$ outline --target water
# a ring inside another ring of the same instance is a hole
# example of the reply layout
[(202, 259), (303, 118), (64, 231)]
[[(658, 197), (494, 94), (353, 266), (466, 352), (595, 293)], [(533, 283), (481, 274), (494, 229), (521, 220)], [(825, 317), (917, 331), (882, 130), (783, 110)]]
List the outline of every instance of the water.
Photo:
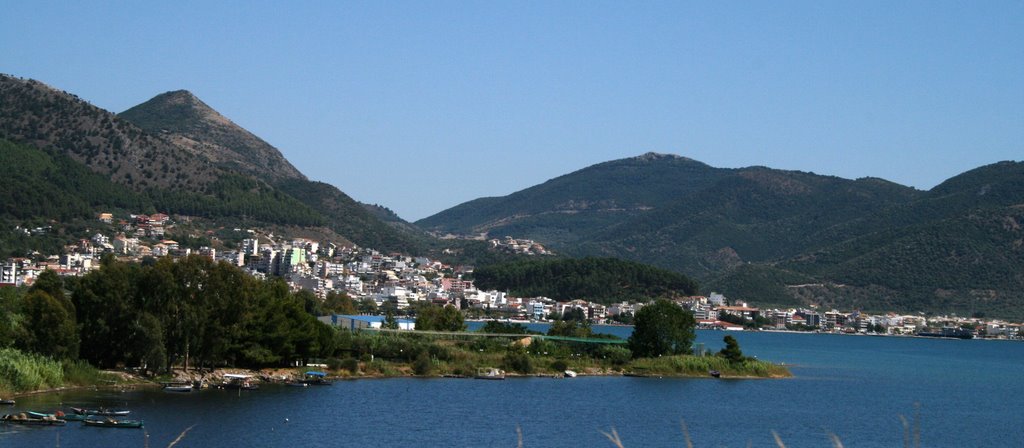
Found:
[[(57, 446), (68, 447), (147, 446), (166, 447), (186, 428), (193, 427), (175, 447), (372, 446), (516, 447), (516, 426), (521, 428), (525, 447), (612, 446), (600, 432), (616, 428), (626, 447), (685, 446), (680, 421), (684, 419), (695, 446), (776, 447), (770, 431), (776, 431), (788, 447), (832, 447), (828, 433), (835, 433), (846, 447), (903, 447), (902, 415), (912, 422), (918, 402), (922, 446), (1024, 446), (1024, 381), (1024, 343), (1017, 342), (742, 332), (734, 334), (746, 354), (789, 364), (796, 378), (781, 380), (741, 380), (581, 377), (574, 379), (527, 378), (492, 381), (461, 379), (398, 379), (341, 381), (330, 387), (266, 387), (257, 391), (206, 391), (190, 394), (167, 394), (158, 390), (116, 391), (78, 391), (19, 398), (16, 410), (51, 409), (59, 405), (123, 406), (132, 409), (132, 416), (146, 420), (146, 430), (87, 428), (71, 422), (63, 428), (27, 428), (0, 425), (0, 447), (34, 447)], [(699, 331), (697, 340), (718, 351), (724, 332)], [(629, 327), (603, 327), (600, 331), (628, 333)]]

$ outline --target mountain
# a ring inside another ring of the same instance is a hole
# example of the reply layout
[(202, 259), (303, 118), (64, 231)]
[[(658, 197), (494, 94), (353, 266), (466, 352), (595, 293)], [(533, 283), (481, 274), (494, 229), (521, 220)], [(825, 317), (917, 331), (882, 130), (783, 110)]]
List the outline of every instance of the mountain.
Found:
[(716, 290), (739, 299), (762, 304), (836, 306), (872, 310), (983, 312), (1024, 317), (1024, 164), (1007, 161), (975, 169), (955, 177), (926, 192), (876, 178), (850, 179), (762, 167), (720, 169), (678, 156), (649, 154), (598, 164), (503, 197), (474, 200), (416, 222), (436, 234), (488, 235), (535, 239), (558, 252), (576, 256), (609, 256), (646, 262), (701, 279), (704, 291)]
[(601, 231), (609, 225), (644, 216), (674, 199), (706, 188), (727, 174), (728, 170), (714, 168), (690, 159), (673, 155), (649, 153), (638, 157), (602, 163), (548, 181), (542, 184), (499, 198), (482, 198), (462, 204), (416, 222), (423, 229), (440, 234), (474, 235), (486, 232), (493, 237), (512, 235), (533, 238), (565, 249), (571, 243), (587, 240), (591, 234)]
[[(355, 243), (384, 250), (417, 252), (423, 244), (424, 235), (398, 230), (376, 218), (358, 203), (332, 186), (310, 181), (284, 158), (278, 150), (221, 115), (190, 93), (183, 91), (165, 93), (130, 109), (120, 116), (94, 106), (71, 94), (48, 86), (38, 81), (0, 75), (0, 138), (46, 153), (52, 157), (66, 157), (109, 180), (142, 196), (139, 200), (162, 212), (189, 215), (226, 223), (329, 228)], [(13, 195), (7, 207), (21, 207)], [(57, 198), (52, 198), (52, 208), (62, 208)]]
[(278, 149), (234, 123), (210, 107), (190, 92), (183, 89), (162, 94), (117, 115), (124, 119), (155, 135), (163, 136), (167, 140), (179, 146), (204, 155), (213, 163), (228, 170), (239, 171), (252, 176), (272, 180), (297, 179), (306, 180), (305, 176), (287, 161)]
[(137, 190), (148, 188), (179, 189), (205, 186), (218, 178), (220, 172), (196, 150), (178, 146), (148, 133), (136, 126), (71, 94), (56, 89), (34, 80), (0, 75), (0, 137), (42, 149), (56, 150), (121, 184), (127, 185)]
[(187, 91), (180, 90), (161, 94), (120, 114), (120, 116), (147, 131), (206, 155), (217, 166), (229, 172), (240, 172), (265, 181), (276, 189), (322, 215), (327, 225), (340, 234), (362, 246), (407, 252), (423, 251), (427, 235), (413, 227), (399, 227), (383, 220), (343, 192), (329, 184), (309, 180), (285, 159), (279, 150), (229, 120)]

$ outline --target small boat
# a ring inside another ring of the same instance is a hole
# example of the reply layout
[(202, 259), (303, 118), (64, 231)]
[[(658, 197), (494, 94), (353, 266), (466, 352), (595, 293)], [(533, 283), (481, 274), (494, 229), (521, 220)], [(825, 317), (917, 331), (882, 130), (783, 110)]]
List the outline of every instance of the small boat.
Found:
[(116, 428), (142, 428), (144, 424), (143, 420), (138, 420), (116, 419), (110, 417), (103, 419), (87, 419), (82, 421), (85, 426)]
[(479, 368), (475, 377), (476, 379), (497, 380), (505, 380), (505, 373), (503, 370), (495, 368)]
[(167, 384), (163, 386), (163, 391), (168, 392), (183, 393), (187, 393), (192, 392), (193, 388), (192, 384)]
[(709, 375), (715, 378), (720, 378), (721, 374), (719, 371), (715, 370), (710, 370), (709, 373)]
[(326, 379), (326, 373), (318, 371), (307, 371), (304, 378), (303, 382), (310, 385), (319, 385), (328, 386), (333, 384), (332, 381)]
[(54, 416), (42, 417), (31, 417), (25, 413), (19, 414), (10, 414), (0, 417), (0, 422), (12, 424), (17, 424), (29, 426), (62, 426), (66, 424), (65, 420), (55, 418)]
[(569, 378), (575, 378), (577, 375), (578, 374), (574, 371), (570, 370), (565, 370), (564, 373), (564, 377)]
[(131, 412), (128, 410), (118, 410), (102, 408), (96, 409), (87, 409), (81, 408), (71, 407), (72, 411), (77, 414), (82, 415), (110, 416), (126, 416)]
[(294, 387), (308, 387), (309, 385), (308, 383), (301, 381), (293, 381), (286, 383), (287, 386)]
[(59, 410), (54, 413), (47, 413), (32, 411), (26, 411), (27, 415), (32, 418), (53, 418), (61, 420), (70, 421), (80, 421), (85, 419), (89, 416), (77, 414), (66, 414), (62, 411)]
[(223, 383), (218, 387), (225, 389), (258, 390), (258, 385), (251, 382), (252, 375), (236, 374), (225, 374)]
[(13, 405), (15, 404), (15, 400), (13, 399), (0, 399), (0, 405)]

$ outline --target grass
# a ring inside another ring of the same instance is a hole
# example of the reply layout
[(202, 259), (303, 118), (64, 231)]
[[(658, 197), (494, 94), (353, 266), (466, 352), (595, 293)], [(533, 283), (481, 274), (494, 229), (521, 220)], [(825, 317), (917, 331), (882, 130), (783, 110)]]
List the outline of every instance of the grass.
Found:
[(19, 393), (58, 388), (68, 386), (79, 386), (107, 384), (118, 379), (116, 375), (104, 373), (82, 360), (61, 362), (45, 356), (31, 353), (26, 353), (16, 349), (6, 348), (0, 350), (0, 396), (6, 396)]
[(0, 394), (8, 395), (14, 393), (61, 387), (64, 385), (64, 373), (61, 363), (45, 356), (29, 353), (25, 353), (15, 349), (0, 349)]
[(643, 358), (634, 360), (625, 368), (629, 372), (646, 375), (707, 376), (709, 371), (719, 371), (723, 377), (738, 377), (779, 378), (792, 376), (790, 372), (783, 366), (751, 358), (747, 358), (739, 362), (731, 362), (720, 356), (702, 356), (678, 355), (653, 358)]

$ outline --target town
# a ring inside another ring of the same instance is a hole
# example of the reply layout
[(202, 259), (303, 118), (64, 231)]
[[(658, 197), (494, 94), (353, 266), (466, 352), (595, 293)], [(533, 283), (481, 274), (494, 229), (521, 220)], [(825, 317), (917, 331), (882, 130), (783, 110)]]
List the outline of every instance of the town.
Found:
[[(201, 256), (235, 265), (258, 278), (281, 277), (293, 291), (308, 290), (323, 300), (331, 292), (345, 294), (353, 300), (360, 314), (384, 314), (388, 309), (397, 315), (405, 315), (417, 304), (451, 305), (462, 311), (467, 319), (499, 319), (524, 322), (544, 322), (574, 313), (593, 324), (630, 324), (632, 316), (646, 303), (628, 302), (601, 304), (581, 299), (561, 302), (545, 297), (516, 297), (504, 291), (481, 291), (471, 281), (472, 266), (449, 266), (437, 260), (400, 254), (382, 254), (375, 250), (301, 238), (285, 238), (251, 229), (233, 229), (244, 236), (235, 248), (219, 250), (209, 246), (187, 247), (164, 237), (175, 225), (175, 221), (165, 214), (132, 214), (116, 221), (112, 213), (100, 213), (96, 219), (114, 229), (113, 236), (100, 232), (65, 247), (63, 254), (36, 254), (32, 257), (10, 258), (4, 261), (0, 270), (0, 286), (30, 286), (42, 271), (51, 270), (62, 276), (81, 276), (99, 267), (99, 257), (110, 254), (124, 261), (141, 262), (147, 258)], [(712, 292), (706, 295), (675, 298), (676, 303), (692, 312), (699, 328), (725, 330), (806, 331), (852, 334), (927, 336), (969, 338), (1024, 339), (1023, 324), (979, 317), (941, 316), (890, 313), (878, 314), (809, 308), (760, 309), (738, 299)], [(536, 242), (507, 237), (490, 240), (491, 249), (541, 257), (552, 253)], [(29, 236), (50, 232), (49, 226), (18, 230)], [(189, 217), (182, 216), (175, 219), (189, 221)], [(331, 323), (330, 315), (321, 319)]]

